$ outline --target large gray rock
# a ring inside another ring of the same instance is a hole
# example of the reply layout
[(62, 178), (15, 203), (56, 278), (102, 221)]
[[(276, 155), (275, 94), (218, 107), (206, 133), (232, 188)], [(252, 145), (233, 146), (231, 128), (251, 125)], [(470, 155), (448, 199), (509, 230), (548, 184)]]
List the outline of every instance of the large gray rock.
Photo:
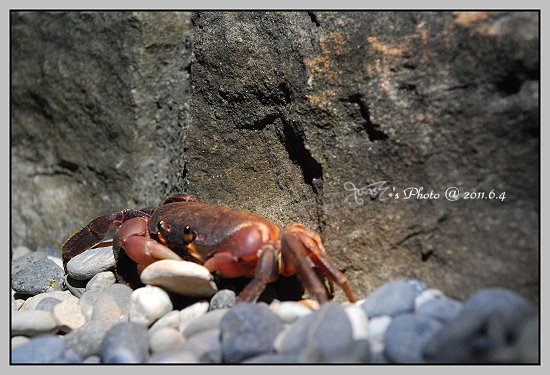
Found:
[[(30, 247), (59, 245), (76, 229), (105, 210), (159, 205), (166, 194), (176, 191), (194, 193), (207, 202), (254, 211), (281, 225), (297, 220), (320, 232), (332, 260), (346, 272), (359, 299), (389, 279), (415, 277), (459, 300), (486, 286), (502, 286), (532, 299), (538, 299), (538, 195), (539, 125), (538, 108), (539, 64), (537, 12), (456, 13), (450, 12), (245, 12), (152, 13), (56, 13), (12, 12), (12, 161), (14, 187), (12, 236), (15, 246), (23, 244)], [(391, 193), (414, 187), (441, 194), (440, 199), (381, 199), (364, 196), (356, 202), (348, 188), (360, 188), (385, 180)], [(453, 185), (464, 192), (506, 193), (504, 200), (489, 199), (448, 201), (442, 194)]]

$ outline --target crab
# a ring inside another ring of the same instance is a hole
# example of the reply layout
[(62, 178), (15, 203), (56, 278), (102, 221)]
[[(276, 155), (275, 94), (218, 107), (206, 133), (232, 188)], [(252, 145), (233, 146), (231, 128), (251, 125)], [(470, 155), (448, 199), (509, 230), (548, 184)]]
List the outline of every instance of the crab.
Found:
[(146, 266), (156, 261), (166, 259), (196, 262), (225, 278), (246, 277), (252, 278), (236, 298), (238, 302), (255, 301), (269, 283), (276, 281), (279, 275), (289, 276), (296, 274), (305, 289), (321, 303), (328, 301), (327, 288), (307, 261), (308, 257), (328, 279), (340, 286), (349, 300), (354, 303), (355, 298), (347, 278), (331, 261), (317, 232), (299, 223), (291, 223), (282, 228), (261, 216), (247, 212), (204, 203), (194, 195), (174, 194), (167, 198), (159, 208), (125, 209), (100, 216), (92, 220), (68, 239), (62, 247), (64, 268), (70, 259), (100, 243), (112, 225), (118, 227), (112, 242), (118, 280), (136, 288), (140, 284), (139, 275)]

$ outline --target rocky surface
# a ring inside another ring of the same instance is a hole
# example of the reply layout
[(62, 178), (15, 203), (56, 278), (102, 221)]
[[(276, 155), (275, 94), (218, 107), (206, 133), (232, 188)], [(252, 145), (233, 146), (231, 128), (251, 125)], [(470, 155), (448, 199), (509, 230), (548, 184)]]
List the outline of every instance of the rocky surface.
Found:
[[(12, 245), (25, 245), (32, 249), (48, 244), (58, 248), (70, 234), (103, 212), (128, 207), (156, 206), (171, 192), (194, 193), (207, 202), (250, 210), (281, 224), (297, 220), (320, 232), (331, 257), (350, 279), (353, 289), (369, 291), (388, 280), (415, 277), (442, 290), (448, 296), (462, 301), (478, 289), (495, 286), (511, 289), (530, 299), (538, 300), (538, 165), (539, 128), (538, 105), (539, 67), (538, 13), (529, 12), (201, 12), (192, 13), (160, 12), (11, 12), (12, 97), (12, 183), (18, 187), (12, 195)], [(411, 186), (441, 194), (454, 185), (464, 192), (506, 193), (505, 200), (389, 199), (350, 197), (349, 182), (360, 188), (383, 180), (399, 192)]]

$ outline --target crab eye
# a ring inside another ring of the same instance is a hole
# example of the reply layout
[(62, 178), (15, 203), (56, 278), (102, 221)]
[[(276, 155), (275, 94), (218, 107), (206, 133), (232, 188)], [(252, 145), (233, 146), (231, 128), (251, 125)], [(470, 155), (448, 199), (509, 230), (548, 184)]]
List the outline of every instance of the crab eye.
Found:
[(162, 220), (158, 223), (157, 227), (157, 231), (160, 233), (166, 233), (170, 231), (170, 225), (169, 225), (164, 221)]
[(194, 241), (196, 234), (194, 231), (193, 232), (188, 224), (184, 229), (183, 238), (184, 243), (188, 244)]

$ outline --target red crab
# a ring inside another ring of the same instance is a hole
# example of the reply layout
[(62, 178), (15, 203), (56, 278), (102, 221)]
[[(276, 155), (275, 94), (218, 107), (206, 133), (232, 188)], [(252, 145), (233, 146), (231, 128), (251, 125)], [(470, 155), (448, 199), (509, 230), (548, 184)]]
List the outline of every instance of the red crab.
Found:
[(113, 239), (113, 249), (116, 261), (116, 269), (118, 280), (134, 287), (139, 284), (139, 274), (144, 267), (153, 262), (163, 259), (185, 260), (202, 264), (211, 272), (218, 272), (221, 276), (229, 278), (245, 276), (253, 278), (238, 295), (237, 301), (254, 301), (262, 292), (267, 284), (276, 281), (279, 274), (287, 276), (296, 274), (305, 288), (321, 302), (327, 301), (326, 288), (308, 262), (307, 257), (332, 281), (341, 287), (350, 301), (354, 302), (355, 298), (346, 276), (330, 261), (317, 232), (299, 223), (291, 223), (282, 228), (262, 217), (248, 212), (205, 204), (193, 195), (176, 194), (168, 197), (161, 207), (136, 210), (126, 209), (104, 215), (94, 219), (70, 237), (62, 247), (64, 266), (73, 257), (91, 248), (102, 240), (111, 224), (119, 227)]

